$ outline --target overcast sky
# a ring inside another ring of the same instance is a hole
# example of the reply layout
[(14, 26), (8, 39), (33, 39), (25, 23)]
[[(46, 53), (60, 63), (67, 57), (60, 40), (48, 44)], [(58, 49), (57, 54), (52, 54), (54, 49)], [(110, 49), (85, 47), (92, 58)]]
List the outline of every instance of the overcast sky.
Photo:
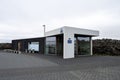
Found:
[(12, 39), (27, 38), (34, 37), (38, 37), (43, 36), (43, 29), (42, 25), (45, 24), (47, 28), (46, 31), (47, 31), (58, 28), (64, 26), (68, 26), (82, 28), (88, 29), (99, 30), (100, 32), (100, 36), (96, 38), (105, 38), (120, 39), (120, 0), (0, 0), (0, 42), (11, 42)]

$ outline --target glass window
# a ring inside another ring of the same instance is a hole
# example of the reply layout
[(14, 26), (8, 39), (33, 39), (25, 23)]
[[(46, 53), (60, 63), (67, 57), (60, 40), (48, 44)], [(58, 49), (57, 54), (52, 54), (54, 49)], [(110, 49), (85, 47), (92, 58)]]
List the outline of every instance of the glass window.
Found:
[(90, 55), (90, 37), (82, 37), (78, 36), (76, 37), (75, 38), (75, 54), (78, 55)]
[(28, 43), (28, 50), (40, 51), (39, 50), (39, 42), (32, 42)]
[(47, 37), (46, 40), (46, 54), (55, 54), (56, 52), (56, 37)]

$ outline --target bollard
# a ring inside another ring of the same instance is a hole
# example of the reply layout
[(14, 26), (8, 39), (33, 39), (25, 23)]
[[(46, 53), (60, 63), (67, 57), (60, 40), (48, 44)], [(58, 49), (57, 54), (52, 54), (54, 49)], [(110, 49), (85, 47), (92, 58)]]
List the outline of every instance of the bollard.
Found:
[(18, 51), (18, 54), (21, 54), (21, 51)]
[(31, 53), (31, 50), (29, 50), (29, 53)]

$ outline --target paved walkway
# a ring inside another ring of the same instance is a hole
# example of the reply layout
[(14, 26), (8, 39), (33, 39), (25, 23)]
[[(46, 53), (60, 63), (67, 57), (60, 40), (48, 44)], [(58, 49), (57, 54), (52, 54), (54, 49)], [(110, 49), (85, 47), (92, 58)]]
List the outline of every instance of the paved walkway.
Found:
[(39, 67), (45, 67), (52, 66), (56, 66), (58, 65), (50, 61), (43, 59), (33, 56), (22, 54), (9, 53), (5, 52), (0, 52), (0, 62), (1, 66), (0, 64), (0, 69), (7, 69), (11, 68), (9, 69), (16, 68), (24, 68)]
[[(10, 53), (0, 52), (0, 80), (120, 80), (120, 57), (114, 56), (93, 56), (79, 57), (74, 59), (70, 59), (64, 60), (62, 58), (55, 56), (47, 56), (40, 54), (18, 54)], [(7, 66), (9, 67), (6, 67)]]

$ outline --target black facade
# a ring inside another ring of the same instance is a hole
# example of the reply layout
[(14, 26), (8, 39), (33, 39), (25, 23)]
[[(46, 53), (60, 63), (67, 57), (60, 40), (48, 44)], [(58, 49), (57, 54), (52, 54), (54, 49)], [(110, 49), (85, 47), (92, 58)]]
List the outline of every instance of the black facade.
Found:
[(42, 38), (36, 38), (22, 39), (16, 40), (12, 40), (12, 49), (15, 50), (21, 51), (24, 52), (27, 50), (28, 50), (28, 44), (32, 42), (39, 42), (39, 47), (40, 45), (39, 49), (39, 53), (44, 53), (45, 43), (45, 37), (40, 37)]
[[(61, 34), (59, 35), (50, 36), (38, 38), (21, 39), (17, 40), (12, 40), (12, 46), (13, 50), (21, 51), (22, 52), (26, 52), (26, 50), (29, 51), (36, 51), (34, 52), (50, 55), (56, 55), (63, 56), (63, 52), (64, 48), (63, 44), (64, 42), (64, 38), (63, 36), (65, 35)], [(91, 51), (91, 37), (89, 36), (87, 36), (75, 34), (74, 37), (74, 54), (77, 55), (90, 55)], [(38, 47), (37, 45), (37, 51), (34, 49), (30, 47), (32, 43), (39, 45)]]

